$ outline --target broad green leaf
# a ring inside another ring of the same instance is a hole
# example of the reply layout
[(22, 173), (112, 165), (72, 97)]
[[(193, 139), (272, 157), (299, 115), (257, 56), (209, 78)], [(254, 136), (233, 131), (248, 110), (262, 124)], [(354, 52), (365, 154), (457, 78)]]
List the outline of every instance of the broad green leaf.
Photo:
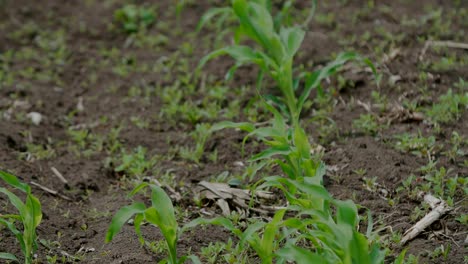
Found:
[(180, 258), (178, 264), (181, 263), (179, 264), (185, 263), (185, 262), (187, 259), (192, 261), (193, 264), (202, 264), (202, 263), (198, 257), (199, 256), (194, 255), (190, 255), (188, 256), (184, 256)]
[(140, 214), (144, 212), (146, 208), (144, 204), (140, 202), (137, 202), (133, 204), (128, 206), (122, 207), (114, 216), (112, 220), (108, 230), (106, 234), (106, 240), (105, 238), (106, 243), (110, 242), (117, 233), (119, 233), (124, 224), (134, 215), (136, 214)]
[(239, 123), (232, 122), (228, 121), (225, 121), (214, 124), (211, 128), (210, 131), (213, 132), (227, 128), (230, 128), (239, 129), (250, 133), (251, 132), (255, 130), (255, 126), (253, 124), (245, 122)]
[(144, 218), (144, 214), (140, 213), (137, 213), (134, 218), (134, 228), (137, 235), (139, 239), (141, 245), (144, 245), (144, 239), (141, 232), (141, 225), (143, 222)]
[(158, 212), (163, 224), (169, 228), (176, 230), (178, 225), (175, 216), (175, 212), (170, 198), (162, 188), (156, 185), (150, 184), (150, 187), (152, 191), (151, 199), (152, 203), (152, 207)]
[(247, 46), (239, 45), (235, 45), (216, 50), (208, 54), (201, 59), (199, 63), (198, 68), (202, 68), (207, 62), (215, 58), (220, 56), (227, 55), (231, 56), (236, 61), (238, 65), (241, 65), (250, 63), (261, 64), (262, 58), (258, 56), (259, 52), (255, 51), (251, 48)]
[[(399, 256), (395, 259), (394, 264), (403, 264), (405, 263), (404, 258), (405, 260), (406, 251), (407, 253), (408, 248), (406, 248), (398, 255)], [(374, 262), (372, 263), (377, 263), (375, 262)]]
[(4, 181), (11, 186), (16, 188), (24, 192), (28, 193), (30, 190), (30, 189), (29, 185), (26, 184), (19, 181), (19, 179), (15, 176), (11, 174), (4, 171), (0, 170), (0, 178)]
[[(311, 157), (310, 150), (311, 152), (311, 147), (307, 136), (304, 130), (300, 127), (296, 127), (294, 130), (294, 144), (298, 150), (302, 159), (310, 159)], [(309, 175), (312, 176), (314, 175)]]
[(277, 255), (283, 258), (288, 260), (293, 261), (298, 264), (324, 263), (329, 263), (328, 260), (317, 254), (307, 250), (294, 245), (289, 245), (284, 248), (278, 250)]
[(269, 11), (264, 5), (253, 2), (250, 2), (246, 0), (232, 0), (232, 7), (238, 18), (243, 29), (248, 36), (258, 42), (265, 49), (270, 47), (270, 42), (269, 40), (274, 32), (274, 27), (273, 20)]
[(312, 184), (304, 182), (300, 182), (296, 180), (287, 179), (288, 182), (293, 185), (298, 189), (299, 189), (305, 193), (310, 195), (314, 197), (326, 200), (330, 200), (331, 198), (330, 194), (329, 193), (322, 185), (316, 184)]
[(42, 210), (41, 205), (39, 201), (36, 197), (32, 195), (28, 195), (26, 199), (26, 206), (29, 210), (33, 219), (32, 218), (33, 222), (32, 223), (34, 227), (37, 227), (40, 223), (42, 219)]
[(338, 70), (346, 63), (351, 60), (357, 60), (361, 58), (360, 56), (353, 52), (340, 53), (337, 58), (331, 62), (321, 69), (311, 73), (306, 77), (304, 90), (300, 96), (298, 102), (297, 108), (300, 110), (314, 88), (318, 87), (323, 79), (327, 78), (333, 74)]
[(14, 255), (10, 253), (0, 252), (0, 259), (3, 259), (15, 261), (19, 262), (19, 261)]
[(334, 203), (336, 205), (337, 209), (336, 218), (337, 224), (343, 224), (348, 225), (352, 227), (356, 227), (358, 223), (358, 217), (357, 208), (355, 204), (350, 200), (345, 201), (335, 200)]
[(209, 224), (221, 226), (232, 232), (237, 235), (241, 235), (241, 231), (234, 226), (232, 222), (228, 219), (223, 217), (219, 217), (211, 219), (199, 218), (195, 219), (188, 223), (184, 225), (181, 231), (181, 233), (185, 232), (187, 230), (200, 225), (205, 225)]
[(298, 27), (292, 27), (290, 28), (281, 28), (280, 34), (282, 43), (286, 48), (289, 59), (292, 59), (295, 55), (300, 47), (303, 41), (305, 34), (304, 30)]
[(23, 234), (16, 228), (15, 224), (4, 219), (0, 217), (0, 224), (1, 224), (7, 227), (15, 236), (18, 242), (19, 242), (23, 253), (25, 253), (26, 247), (26, 246)]
[(176, 255), (177, 231), (177, 223), (175, 220), (175, 215), (170, 213), (171, 212), (167, 213), (159, 208), (153, 207), (147, 208), (144, 213), (145, 220), (154, 225), (160, 228), (161, 232), (165, 238), (169, 251), (171, 260), (170, 263), (176, 263), (177, 256)]
[(263, 235), (262, 242), (261, 242), (263, 250), (271, 255), (273, 253), (274, 249), (273, 245), (274, 245), (275, 238), (277, 235), (281, 226), (282, 226), (282, 221), (284, 216), (286, 212), (286, 210), (282, 209), (284, 210), (278, 210), (275, 214), (272, 220), (265, 227), (264, 233)]
[(264, 222), (256, 221), (258, 222), (250, 223), (247, 227), (247, 228), (242, 234), (239, 238), (240, 238), (240, 243), (242, 244), (246, 242), (249, 243), (252, 247), (255, 243), (256, 245), (254, 246), (259, 248), (261, 247), (260, 243), (260, 239), (258, 235), (259, 231), (265, 227), (266, 223)]
[(289, 146), (279, 146), (277, 147), (271, 147), (255, 155), (249, 159), (250, 162), (259, 160), (263, 159), (267, 159), (272, 157), (276, 155), (288, 155), (291, 151)]
[(284, 131), (279, 130), (274, 128), (275, 127), (262, 127), (258, 128), (248, 134), (247, 137), (255, 136), (263, 140), (267, 138), (284, 138)]
[(353, 234), (353, 238), (351, 243), (350, 244), (350, 253), (352, 260), (353, 258), (353, 263), (371, 264), (370, 259), (368, 247), (368, 242), (364, 235), (363, 235), (356, 231), (354, 231)]
[(11, 204), (18, 210), (21, 217), (23, 218), (26, 214), (27, 213), (26, 211), (27, 209), (25, 205), (21, 200), (20, 198), (10, 191), (4, 188), (0, 187), (0, 193), (1, 193), (5, 194), (8, 198)]

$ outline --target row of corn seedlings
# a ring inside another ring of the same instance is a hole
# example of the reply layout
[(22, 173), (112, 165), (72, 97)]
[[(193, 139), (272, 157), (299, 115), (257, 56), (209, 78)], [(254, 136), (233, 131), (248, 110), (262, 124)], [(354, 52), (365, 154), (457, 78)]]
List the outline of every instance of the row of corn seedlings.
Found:
[[(257, 184), (257, 189), (276, 188), (282, 191), (288, 202), (288, 207), (276, 212), (272, 220), (268, 222), (259, 221), (249, 225), (244, 231), (238, 228), (227, 218), (222, 217), (211, 219), (199, 218), (179, 229), (174, 214), (171, 202), (163, 190), (156, 186), (151, 186), (153, 207), (148, 208), (139, 202), (119, 210), (114, 218), (107, 237), (109, 242), (126, 221), (135, 215), (135, 229), (141, 239), (140, 224), (145, 220), (159, 227), (165, 237), (169, 251), (168, 263), (183, 263), (187, 257), (178, 259), (175, 251), (177, 238), (184, 231), (202, 224), (211, 224), (223, 226), (239, 238), (239, 247), (253, 250), (264, 264), (292, 261), (299, 263), (382, 263), (386, 255), (377, 242), (371, 240), (372, 225), (370, 220), (368, 232), (365, 236), (357, 230), (359, 219), (356, 205), (351, 201), (342, 201), (334, 199), (322, 185), (322, 178), (325, 172), (325, 165), (319, 160), (314, 159), (311, 154), (312, 149), (305, 131), (301, 125), (300, 118), (301, 111), (312, 90), (319, 88), (322, 80), (333, 74), (348, 61), (352, 60), (364, 62), (376, 72), (372, 64), (354, 53), (343, 53), (325, 67), (315, 71), (294, 76), (293, 66), (294, 58), (299, 49), (306, 33), (300, 26), (287, 26), (278, 23), (278, 19), (273, 18), (271, 2), (266, 0), (232, 0), (232, 6), (212, 9), (201, 19), (201, 26), (215, 16), (235, 16), (240, 24), (236, 31), (236, 44), (219, 49), (205, 56), (200, 63), (200, 68), (210, 60), (222, 55), (229, 55), (235, 60), (235, 64), (227, 75), (231, 77), (237, 68), (246, 64), (256, 64), (260, 69), (257, 82), (257, 90), (260, 91), (264, 77), (269, 76), (283, 96), (273, 101), (262, 98), (263, 106), (272, 114), (272, 119), (267, 126), (258, 127), (252, 123), (221, 122), (212, 127), (212, 131), (228, 128), (238, 128), (248, 133), (246, 138), (255, 137), (265, 144), (266, 149), (250, 158), (250, 162), (261, 162), (265, 165), (274, 164), (280, 166), (285, 176), (272, 176), (264, 178)], [(241, 40), (252, 40), (256, 45), (241, 45)], [(132, 194), (149, 185), (143, 184), (136, 188)], [(304, 86), (301, 93), (297, 95), (300, 84)], [(189, 256), (195, 262), (199, 262), (195, 256)]]
[[(221, 122), (212, 127), (212, 132), (227, 128), (236, 128), (247, 132), (246, 138), (255, 137), (266, 145), (266, 149), (250, 158), (250, 162), (260, 162), (264, 165), (278, 165), (285, 175), (266, 177), (256, 184), (257, 190), (276, 188), (282, 191), (288, 202), (288, 206), (276, 212), (270, 222), (257, 221), (242, 230), (227, 218), (221, 217), (210, 219), (199, 218), (187, 224), (182, 229), (177, 223), (172, 202), (163, 189), (155, 185), (144, 183), (136, 187), (130, 194), (132, 196), (146, 188), (151, 190), (151, 206), (147, 207), (144, 203), (136, 202), (119, 210), (113, 218), (105, 239), (109, 243), (128, 220), (133, 218), (135, 231), (143, 245), (144, 241), (140, 227), (145, 221), (160, 228), (166, 242), (169, 256), (163, 262), (172, 264), (183, 263), (188, 259), (195, 263), (202, 263), (196, 256), (177, 257), (176, 247), (178, 239), (182, 233), (196, 226), (208, 224), (221, 225), (239, 238), (238, 246), (242, 249), (254, 251), (263, 264), (293, 262), (300, 263), (383, 263), (385, 253), (376, 241), (372, 241), (372, 220), (368, 224), (368, 231), (365, 236), (358, 231), (359, 218), (356, 205), (351, 201), (341, 201), (333, 198), (322, 185), (322, 179), (325, 172), (325, 165), (311, 155), (311, 146), (306, 133), (300, 122), (301, 111), (312, 90), (320, 89), (321, 81), (332, 75), (348, 61), (353, 60), (366, 63), (376, 73), (372, 64), (354, 53), (343, 53), (325, 67), (312, 72), (294, 74), (294, 58), (304, 38), (305, 32), (302, 26), (288, 26), (284, 19), (291, 2), (289, 0), (278, 16), (272, 17), (272, 3), (267, 0), (232, 0), (232, 6), (210, 10), (201, 20), (201, 26), (217, 15), (234, 16), (240, 24), (235, 30), (236, 44), (219, 49), (209, 54), (200, 61), (200, 68), (210, 60), (222, 55), (230, 55), (236, 62), (227, 75), (231, 77), (237, 68), (246, 64), (256, 64), (260, 70), (257, 83), (259, 94), (265, 76), (270, 77), (283, 96), (271, 101), (262, 96), (262, 104), (273, 116), (268, 125), (259, 127), (252, 123)], [(22, 183), (13, 175), (0, 171), (0, 178), (12, 187), (26, 193), (26, 203), (6, 188), (0, 188), (0, 192), (6, 195), (13, 206), (20, 212), (16, 215), (0, 215), (0, 223), (13, 232), (20, 244), (26, 263), (31, 263), (36, 249), (36, 228), (42, 219), (41, 206), (38, 199), (32, 195), (30, 187)], [(14, 255), (0, 252), (0, 258), (18, 261)], [(242, 40), (252, 40), (256, 45), (242, 45)], [(15, 222), (23, 224), (23, 234), (17, 228)], [(313, 14), (316, 2), (314, 1), (309, 17)], [(244, 263), (239, 260), (232, 260), (228, 263)]]

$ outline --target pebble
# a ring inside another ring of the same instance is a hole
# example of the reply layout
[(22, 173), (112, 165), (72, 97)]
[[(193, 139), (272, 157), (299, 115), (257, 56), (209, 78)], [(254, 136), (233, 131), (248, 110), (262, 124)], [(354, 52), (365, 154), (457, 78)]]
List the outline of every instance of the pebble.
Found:
[(39, 125), (41, 123), (42, 119), (43, 119), (42, 114), (41, 114), (37, 112), (31, 112), (27, 114), (27, 117), (31, 119), (31, 120), (34, 125)]

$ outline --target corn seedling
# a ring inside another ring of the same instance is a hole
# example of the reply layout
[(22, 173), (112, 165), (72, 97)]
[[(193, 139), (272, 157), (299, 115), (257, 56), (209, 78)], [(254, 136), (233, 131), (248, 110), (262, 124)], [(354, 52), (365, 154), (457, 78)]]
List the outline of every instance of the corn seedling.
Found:
[[(265, 107), (273, 116), (270, 126), (260, 127), (248, 122), (243, 123), (221, 122), (212, 127), (213, 131), (228, 128), (236, 128), (248, 132), (244, 142), (250, 137), (256, 137), (266, 144), (269, 148), (249, 158), (251, 162), (263, 161), (267, 163), (279, 165), (288, 178), (273, 176), (264, 178), (259, 188), (278, 188), (283, 192), (290, 205), (288, 211), (299, 211), (298, 216), (283, 220), (286, 210), (279, 210), (270, 223), (260, 222), (254, 223), (243, 232), (238, 229), (226, 218), (217, 218), (210, 220), (198, 219), (188, 224), (187, 228), (202, 224), (213, 224), (222, 225), (239, 237), (241, 244), (248, 244), (258, 255), (264, 264), (294, 260), (304, 259), (304, 263), (382, 263), (384, 254), (376, 243), (370, 247), (367, 238), (355, 230), (359, 219), (356, 206), (351, 200), (345, 202), (333, 200), (321, 183), (326, 168), (322, 162), (311, 155), (312, 148), (305, 131), (300, 125), (300, 114), (313, 89), (321, 90), (321, 81), (336, 73), (344, 64), (351, 60), (357, 60), (365, 63), (375, 72), (375, 68), (367, 59), (363, 59), (354, 53), (342, 53), (333, 61), (324, 67), (311, 73), (301, 73), (294, 77), (293, 60), (300, 47), (306, 32), (299, 26), (285, 26), (281, 23), (276, 23), (272, 15), (271, 2), (266, 0), (249, 1), (245, 0), (231, 0), (232, 6), (209, 11), (202, 19), (201, 24), (206, 23), (207, 17), (225, 13), (233, 14), (238, 20), (240, 25), (236, 31), (236, 44), (216, 50), (203, 58), (199, 63), (200, 68), (210, 60), (223, 55), (230, 55), (236, 62), (227, 74), (227, 78), (231, 78), (238, 67), (247, 64), (256, 64), (260, 69), (257, 81), (257, 92), (262, 88), (264, 76), (268, 76), (273, 79), (282, 96), (278, 97), (260, 97)], [(239, 44), (241, 39), (248, 39), (257, 43), (255, 47)], [(309, 241), (310, 248), (302, 248), (297, 245), (299, 241)], [(301, 215), (308, 215), (312, 222), (302, 221)], [(312, 1), (311, 15), (315, 9), (316, 1)], [(280, 249), (280, 242), (285, 242), (286, 246)], [(333, 218), (332, 208), (337, 212)]]
[[(0, 186), (0, 192), (7, 196), (10, 203), (18, 210), (18, 214), (8, 214), (4, 215), (0, 214), (0, 224), (8, 228), (15, 236), (21, 247), (21, 250), (24, 256), (24, 262), (28, 264), (32, 263), (34, 254), (37, 249), (37, 240), (36, 227), (40, 224), (42, 217), (41, 205), (38, 199), (33, 195), (32, 195), (30, 186), (19, 181), (19, 179), (13, 175), (4, 171), (0, 171), (0, 177), (8, 186), (18, 190), (26, 194), (26, 201), (24, 202), (15, 194), (6, 188)], [(15, 255), (9, 253), (0, 252), (0, 259), (19, 261)], [(23, 227), (23, 232), (18, 230), (16, 222), (19, 222)]]
[(106, 236), (106, 243), (110, 242), (117, 233), (119, 233), (123, 226), (133, 217), (135, 231), (139, 238), (141, 244), (144, 245), (145, 241), (141, 231), (141, 226), (144, 221), (159, 228), (165, 239), (167, 246), (169, 256), (164, 263), (176, 264), (183, 263), (188, 257), (195, 263), (199, 263), (198, 259), (193, 256), (177, 258), (176, 247), (178, 235), (178, 224), (176, 220), (174, 208), (170, 199), (163, 189), (156, 185), (145, 183), (143, 183), (134, 188), (134, 189), (130, 194), (131, 197), (140, 192), (148, 186), (151, 190), (151, 199), (152, 205), (148, 208), (143, 202), (136, 202), (128, 206), (123, 207), (114, 215)]

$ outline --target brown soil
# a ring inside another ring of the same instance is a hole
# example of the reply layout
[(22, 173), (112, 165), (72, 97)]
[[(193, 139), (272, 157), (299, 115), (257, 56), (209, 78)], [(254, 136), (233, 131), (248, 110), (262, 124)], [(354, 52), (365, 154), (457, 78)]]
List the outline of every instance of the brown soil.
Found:
[[(171, 58), (187, 40), (193, 45), (194, 54), (189, 57), (189, 67), (194, 67), (201, 56), (213, 48), (195, 41), (189, 33), (194, 31), (197, 21), (208, 8), (206, 4), (194, 3), (183, 9), (181, 25), (177, 28), (171, 1), (136, 1), (158, 5), (158, 20), (166, 22), (168, 27), (150, 28), (148, 35), (163, 34), (169, 38), (168, 43), (153, 49), (126, 46), (127, 35), (109, 28), (115, 10), (126, 1), (54, 1), (0, 0), (0, 56), (9, 51), (17, 53), (30, 49), (38, 53), (37, 58), (12, 60), (9, 64), (9, 71), (16, 72), (30, 67), (35, 77), (18, 75), (13, 82), (0, 87), (0, 167), (16, 174), (25, 182), (33, 181), (70, 197), (71, 201), (51, 195), (36, 187), (32, 189), (43, 204), (44, 218), (38, 230), (40, 239), (59, 242), (59, 246), (48, 249), (41, 243), (38, 253), (38, 263), (47, 263), (45, 256), (84, 253), (82, 263), (154, 263), (164, 258), (164, 253), (153, 253), (140, 246), (132, 226), (127, 226), (110, 244), (104, 244), (104, 237), (112, 216), (118, 209), (131, 201), (126, 196), (129, 190), (127, 180), (104, 164), (109, 152), (99, 150), (88, 157), (74, 153), (69, 146), (74, 144), (67, 132), (69, 126), (97, 123), (88, 129), (91, 134), (107, 136), (113, 128), (122, 127), (118, 140), (128, 151), (143, 145), (151, 155), (167, 155), (176, 146), (194, 145), (189, 134), (196, 126), (185, 120), (167, 120), (159, 115), (163, 103), (158, 90), (153, 91), (149, 102), (127, 98), (132, 86), (145, 84), (151, 87), (161, 87), (176, 82), (162, 72), (130, 71), (127, 76), (117, 75), (112, 69), (118, 62), (108, 59), (102, 51), (118, 48), (121, 58), (131, 57), (140, 64), (150, 64), (165, 57)], [(376, 182), (388, 192), (389, 197), (397, 197), (396, 190), (411, 173), (420, 176), (417, 171), (428, 160), (398, 151), (391, 144), (394, 135), (406, 132), (434, 134), (439, 142), (448, 144), (452, 130), (468, 138), (468, 112), (464, 113), (457, 122), (443, 126), (440, 134), (435, 134), (427, 122), (394, 122), (373, 137), (355, 131), (351, 122), (367, 111), (352, 101), (371, 102), (371, 92), (377, 89), (370, 75), (348, 71), (342, 75), (354, 81), (355, 85), (339, 90), (330, 116), (336, 123), (339, 134), (327, 138), (323, 143), (325, 150), (324, 161), (337, 169), (327, 175), (327, 187), (334, 196), (341, 199), (352, 198), (357, 203), (370, 210), (375, 218), (383, 219), (382, 226), (390, 226), (394, 232), (403, 232), (413, 224), (409, 217), (419, 202), (399, 193), (397, 206), (390, 206), (380, 193), (366, 190), (363, 179), (355, 170), (365, 169), (367, 178), (376, 177)], [(379, 1), (375, 13), (362, 14), (358, 23), (350, 27), (352, 14), (359, 12), (363, 3), (352, 1), (331, 1), (317, 10), (320, 14), (335, 13), (335, 20), (332, 24), (314, 23), (302, 47), (298, 61), (320, 64), (330, 59), (331, 54), (345, 50), (354, 49), (376, 61), (382, 60), (373, 48), (384, 38), (371, 30), (380, 25), (394, 36), (403, 35), (397, 43), (388, 43), (383, 50), (400, 49), (399, 55), (382, 67), (383, 79), (379, 91), (392, 102), (399, 101), (401, 96), (412, 99), (417, 97), (419, 66), (418, 58), (424, 44), (417, 39), (430, 37), (434, 21), (429, 20), (424, 27), (400, 26), (402, 17), (420, 19), (429, 11), (421, 9), (422, 5), (440, 8), (446, 13), (456, 10), (455, 1)], [(211, 136), (207, 143), (207, 151), (218, 150), (218, 162), (212, 162), (205, 156), (199, 165), (176, 156), (172, 159), (163, 159), (158, 165), (160, 171), (173, 170), (178, 191), (185, 196), (177, 206), (186, 213), (181, 224), (199, 216), (200, 210), (193, 201), (190, 189), (195, 183), (226, 171), (240, 173), (233, 163), (245, 159), (240, 153), (243, 134), (227, 130)], [(466, 227), (454, 219), (461, 213), (467, 213), (466, 201), (459, 204), (456, 213), (447, 215), (407, 245), (410, 253), (431, 252), (440, 245), (452, 245), (446, 263), (465, 263), (468, 252), (465, 245)], [(226, 241), (230, 234), (221, 228), (205, 227), (186, 234), (178, 241), (180, 255), (189, 252), (198, 253), (211, 242)], [(466, 65), (447, 71), (432, 71), (433, 78), (427, 85), (431, 87), (430, 99), (435, 100), (461, 78), (468, 80), (468, 69)], [(43, 31), (52, 32), (63, 30), (66, 53), (62, 62), (43, 63), (52, 52), (40, 48), (39, 39)], [(468, 42), (466, 20), (453, 15), (449, 31), (440, 36), (444, 39)], [(20, 158), (27, 150), (28, 142), (45, 148), (49, 144), (55, 151), (54, 157), (39, 160)], [(6, 230), (0, 230), (0, 251), (20, 254), (18, 245)], [(226, 58), (209, 64), (204, 70), (220, 79), (232, 63)], [(468, 168), (452, 162), (438, 153), (439, 165), (452, 169), (449, 175), (468, 176)], [(256, 81), (250, 68), (240, 70), (231, 87)], [(303, 117), (315, 142), (319, 137), (318, 126), (309, 121), (314, 113), (312, 108)], [(45, 118), (39, 126), (32, 125), (24, 115), (33, 111), (41, 113)], [(158, 230), (145, 225), (143, 232), (150, 242), (162, 239)], [(358, 37), (368, 30), (372, 33), (368, 42), (342, 43), (354, 36)], [(135, 116), (149, 120), (148, 128), (140, 129), (129, 120)], [(57, 168), (70, 182), (67, 188), (52, 174), (51, 167)], [(419, 258), (422, 263), (442, 263), (440, 259), (432, 259), (425, 253)], [(391, 86), (388, 81), (391, 75), (400, 75), (398, 86)], [(438, 54), (428, 50), (425, 60), (438, 61)], [(84, 112), (74, 111), (80, 99), (84, 102)], [(231, 91), (226, 99), (226, 104), (237, 95)], [(247, 106), (250, 98), (241, 98), (241, 106)], [(24, 32), (25, 24), (30, 24), (34, 30)], [(447, 229), (445, 235), (435, 235), (443, 227)], [(250, 154), (259, 148), (255, 146), (247, 149)], [(463, 194), (458, 193), (455, 200), (460, 201)], [(12, 36), (21, 29), (21, 37)], [(192, 96), (184, 101), (201, 99)], [(401, 247), (392, 246), (397, 254)], [(214, 34), (208, 29), (201, 34)], [(24, 104), (14, 106), (15, 102), (28, 102)], [(467, 51), (457, 51), (462, 57)], [(244, 112), (237, 119), (245, 119)], [(5, 118), (10, 109), (11, 118)], [(218, 120), (201, 120), (212, 123)], [(220, 213), (213, 207), (208, 210)], [(105, 117), (107, 122), (98, 122)]]

